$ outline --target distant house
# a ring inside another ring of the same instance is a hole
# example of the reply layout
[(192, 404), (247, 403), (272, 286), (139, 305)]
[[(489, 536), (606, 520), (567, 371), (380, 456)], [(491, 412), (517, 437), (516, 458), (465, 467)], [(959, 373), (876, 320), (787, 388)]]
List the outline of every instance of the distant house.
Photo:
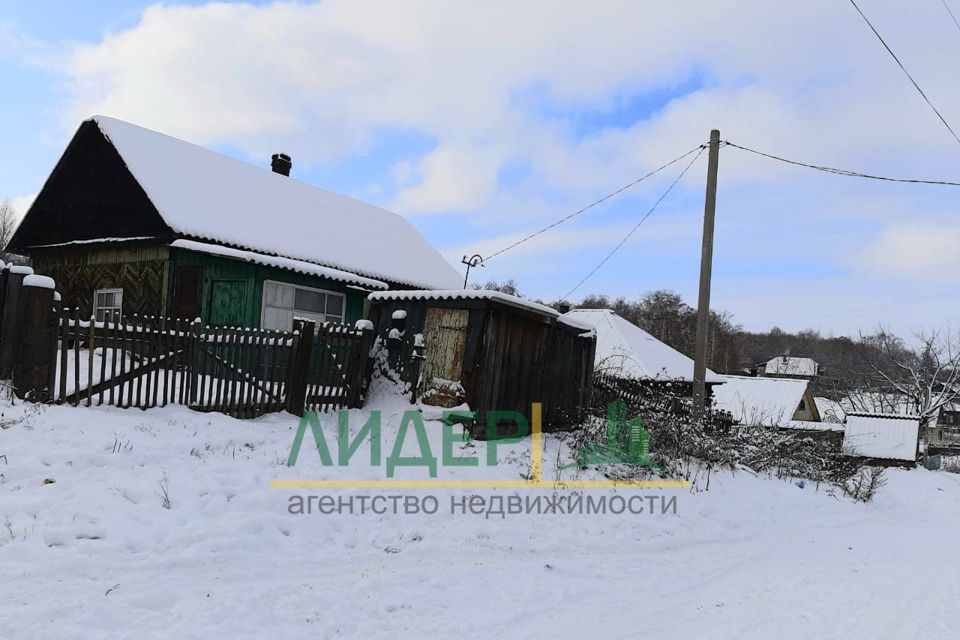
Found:
[(725, 375), (719, 375), (723, 383), (714, 388), (714, 400), (716, 408), (730, 413), (736, 423), (751, 426), (773, 427), (806, 432), (817, 432), (842, 434), (845, 426), (841, 423), (823, 421), (807, 380), (803, 379), (786, 379)]
[(764, 364), (763, 375), (768, 377), (791, 378), (801, 378), (812, 379), (820, 376), (820, 364), (811, 358), (782, 355), (771, 359)]
[(289, 329), (294, 316), (333, 322), (352, 322), (363, 317), (366, 294), (374, 290), (453, 288), (462, 284), (458, 273), (404, 218), (380, 208), (291, 179), (289, 156), (275, 154), (270, 171), (120, 120), (98, 116), (82, 123), (6, 248), (31, 257), (36, 272), (54, 277), (66, 307), (80, 307), (81, 315), (102, 320), (118, 313), (200, 318), (208, 324)]
[[(659, 340), (609, 309), (576, 309), (562, 316), (594, 328), (597, 336), (594, 373), (637, 381), (678, 382), (687, 386), (692, 385), (694, 365), (693, 360)], [(722, 382), (722, 377), (707, 368), (706, 383), (709, 389)]]
[(945, 405), (941, 408), (936, 419), (923, 429), (922, 436), (927, 444), (928, 452), (943, 452), (953, 454), (960, 454), (960, 402), (953, 402)]
[(911, 466), (915, 463), (918, 451), (919, 425), (919, 418), (892, 414), (848, 413), (843, 443), (845, 450), (850, 454), (880, 462), (899, 464), (905, 463)]

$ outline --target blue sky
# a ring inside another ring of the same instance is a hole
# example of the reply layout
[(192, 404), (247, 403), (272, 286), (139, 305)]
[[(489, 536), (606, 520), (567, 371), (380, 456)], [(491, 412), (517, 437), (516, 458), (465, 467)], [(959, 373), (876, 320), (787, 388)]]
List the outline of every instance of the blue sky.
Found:
[[(704, 5), (628, 2), (572, 3), (389, 3), (330, 1), (321, 3), (65, 2), (0, 2), (0, 69), (7, 98), (0, 102), (5, 161), (0, 164), (0, 196), (23, 208), (40, 187), (79, 121), (97, 112), (118, 117), (266, 166), (271, 151), (289, 152), (299, 180), (373, 202), (407, 216), (455, 264), (464, 253), (488, 254), (621, 186), (705, 140), (711, 127), (719, 127), (724, 138), (790, 157), (876, 173), (957, 180), (959, 149), (855, 14), (826, 0), (782, 7), (774, 14), (764, 2), (723, 0)], [(862, 182), (773, 164), (728, 148), (721, 153), (713, 306), (729, 311), (749, 329), (807, 327), (849, 335), (884, 324), (904, 333), (960, 321), (960, 238), (956, 190)], [(679, 165), (487, 264), (478, 278), (513, 279), (530, 295), (551, 300), (568, 291), (617, 244), (679, 172)], [(661, 287), (676, 290), (692, 302), (697, 282), (705, 161), (702, 157), (646, 223), (572, 298), (594, 293), (634, 297)], [(937, 2), (908, 11), (894, 1), (871, 0), (863, 6), (947, 117), (960, 125), (960, 64), (960, 37)]]

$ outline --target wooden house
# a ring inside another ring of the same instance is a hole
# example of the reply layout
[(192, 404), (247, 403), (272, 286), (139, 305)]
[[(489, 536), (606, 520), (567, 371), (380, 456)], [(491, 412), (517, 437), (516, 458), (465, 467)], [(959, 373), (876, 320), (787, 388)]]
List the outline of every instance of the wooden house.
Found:
[[(538, 402), (542, 404), (542, 426), (544, 430), (559, 429), (575, 424), (589, 392), (592, 378), (595, 343), (595, 335), (591, 327), (561, 315), (552, 308), (496, 291), (462, 290), (440, 291), (391, 291), (370, 293), (370, 316), (379, 344), (388, 350), (391, 370), (426, 404), (451, 407), (466, 403), (476, 416), (474, 435), (481, 438), (488, 437), (484, 428), (489, 411), (516, 411), (530, 419), (531, 403)], [(501, 436), (510, 427), (498, 427)]]
[(123, 121), (99, 116), (82, 123), (9, 243), (7, 251), (30, 256), (38, 272), (54, 277), (66, 307), (77, 307), (100, 320), (115, 313), (200, 318), (207, 324), (290, 329), (294, 316), (347, 324), (363, 317), (366, 294), (372, 290), (458, 287), (461, 276), (404, 218), (374, 206), (291, 179), (289, 156), (275, 154), (270, 171)]

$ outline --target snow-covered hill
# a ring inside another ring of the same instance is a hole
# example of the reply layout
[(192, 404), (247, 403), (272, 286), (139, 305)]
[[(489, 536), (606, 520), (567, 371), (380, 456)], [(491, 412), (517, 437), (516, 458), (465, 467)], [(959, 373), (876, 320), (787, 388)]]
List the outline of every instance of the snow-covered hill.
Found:
[[(392, 490), (388, 494), (437, 495), (441, 508), (434, 514), (288, 514), (289, 495), (374, 496), (376, 489), (295, 490), (268, 488), (270, 479), (332, 477), (339, 473), (383, 478), (383, 469), (366, 467), (362, 449), (348, 470), (322, 469), (308, 433), (296, 468), (285, 467), (298, 420), (286, 414), (245, 421), (171, 408), (150, 411), (18, 406), (4, 406), (0, 457), (0, 638), (448, 638), (855, 638), (952, 637), (960, 591), (960, 555), (955, 551), (960, 524), (960, 476), (919, 470), (888, 472), (888, 483), (873, 503), (859, 505), (817, 486), (731, 473), (712, 474), (708, 490), (616, 489), (617, 493), (676, 496), (677, 514), (536, 514), (490, 517), (449, 511), (449, 495), (522, 495), (523, 489)], [(516, 479), (529, 468), (528, 442), (503, 449), (498, 467), (471, 469), (473, 476)], [(544, 476), (551, 477), (559, 444), (547, 437)], [(384, 426), (396, 424), (402, 405), (384, 401)], [(404, 469), (397, 476), (424, 477), (424, 469)], [(611, 490), (591, 489), (587, 494), (611, 496)], [(432, 442), (440, 423), (428, 422)], [(440, 477), (457, 477), (457, 470), (443, 469)], [(357, 427), (366, 414), (354, 411)]]

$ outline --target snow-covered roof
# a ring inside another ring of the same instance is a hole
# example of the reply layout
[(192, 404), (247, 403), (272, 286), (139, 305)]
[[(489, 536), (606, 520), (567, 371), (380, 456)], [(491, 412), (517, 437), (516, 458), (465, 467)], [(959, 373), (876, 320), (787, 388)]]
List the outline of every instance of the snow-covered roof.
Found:
[(819, 364), (811, 358), (788, 356), (784, 355), (773, 358), (766, 363), (765, 370), (765, 374), (770, 375), (817, 376), (819, 369)]
[[(627, 378), (693, 381), (693, 360), (608, 309), (579, 309), (568, 312), (562, 317), (577, 321), (594, 328), (597, 334), (597, 342), (595, 363), (598, 371)], [(721, 381), (717, 374), (708, 369), (706, 373), (706, 383), (716, 383)]]
[(823, 397), (813, 397), (821, 418), (822, 422), (843, 423), (846, 414), (842, 406), (839, 402)]
[(751, 377), (725, 375), (718, 376), (724, 384), (713, 387), (713, 396), (716, 408), (729, 412), (737, 423), (755, 426), (787, 426), (791, 422), (808, 387), (808, 381), (803, 379)]
[(448, 289), (444, 290), (397, 290), (371, 293), (368, 297), (370, 301), (395, 300), (495, 300), (510, 305), (533, 311), (551, 318), (558, 318), (559, 312), (548, 306), (498, 291), (490, 290), (462, 289)]
[(167, 225), (182, 236), (240, 247), (357, 273), (366, 277), (419, 287), (451, 288), (461, 280), (457, 272), (406, 219), (381, 208), (331, 192), (166, 135), (102, 115), (91, 118), (110, 140)]
[(843, 446), (852, 454), (870, 458), (891, 459), (909, 461), (915, 461), (919, 434), (919, 419), (894, 415), (854, 413), (848, 413)]
[(340, 281), (374, 289), (387, 289), (388, 285), (380, 281), (356, 275), (356, 274), (311, 263), (281, 257), (273, 256), (211, 244), (182, 239), (171, 242), (171, 247), (190, 250), (283, 269), (306, 274), (320, 276), (336, 281)]

